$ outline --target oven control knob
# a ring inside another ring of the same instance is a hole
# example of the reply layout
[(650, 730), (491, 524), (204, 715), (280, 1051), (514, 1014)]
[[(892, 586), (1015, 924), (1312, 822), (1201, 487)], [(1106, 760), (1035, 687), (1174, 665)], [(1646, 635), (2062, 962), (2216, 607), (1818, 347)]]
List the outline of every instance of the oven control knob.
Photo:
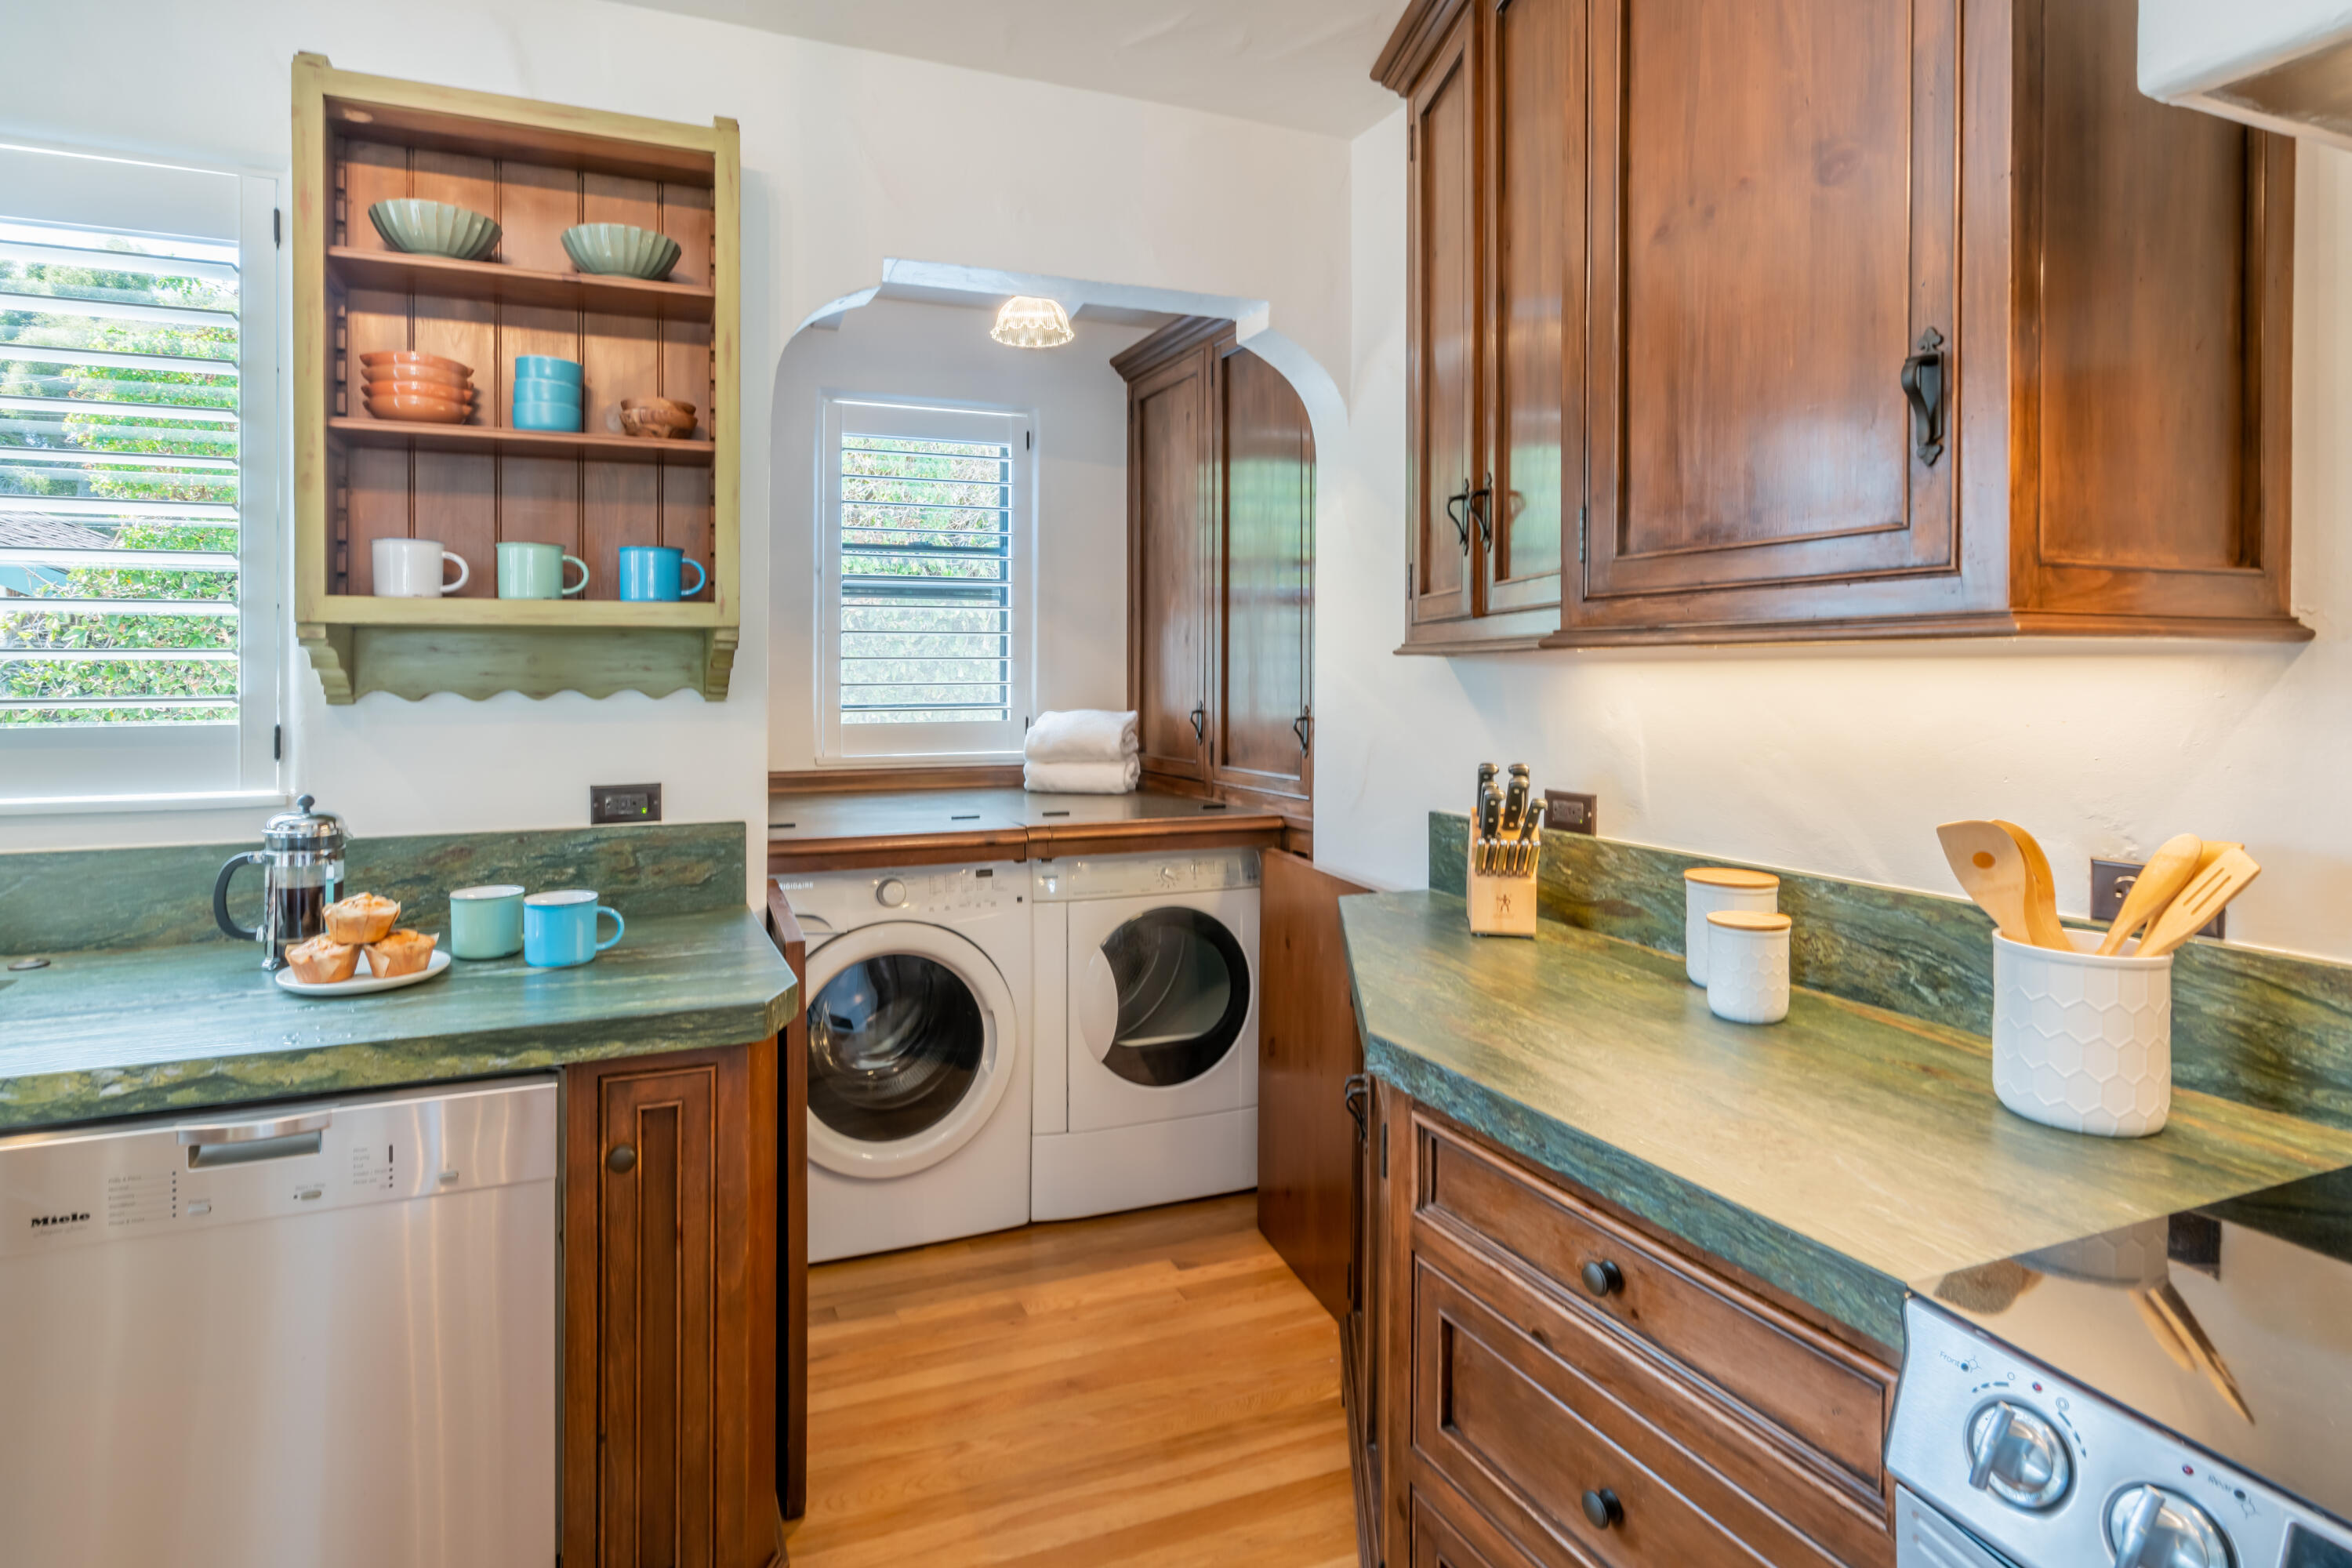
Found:
[[(2065, 1444), (2053, 1424), (2031, 1407), (1999, 1399), (1983, 1406), (1971, 1419), (1967, 1435), (1970, 1461), (1969, 1484), (2019, 1509), (2039, 1511), (2053, 1508), (2064, 1497), (2072, 1479), (2072, 1464)], [(2153, 1558), (2147, 1568), (2159, 1568)]]
[(2109, 1503), (2105, 1520), (2108, 1541), (2116, 1556), (2116, 1568), (2231, 1568), (2231, 1555), (2226, 1541), (2214, 1521), (2200, 1507), (2179, 1495), (2150, 1484), (2123, 1489)]
[(878, 902), (883, 908), (897, 909), (904, 906), (908, 900), (908, 889), (903, 880), (895, 877), (884, 879), (877, 884), (876, 895)]

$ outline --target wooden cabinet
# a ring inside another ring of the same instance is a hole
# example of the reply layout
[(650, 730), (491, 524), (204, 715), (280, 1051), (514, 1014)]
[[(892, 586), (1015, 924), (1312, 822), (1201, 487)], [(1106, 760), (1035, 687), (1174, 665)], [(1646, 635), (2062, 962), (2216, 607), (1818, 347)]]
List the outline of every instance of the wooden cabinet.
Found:
[(1661, 1565), (1738, 1561), (1790, 1568), (1881, 1568), (1892, 1563), (1891, 1485), (1879, 1461), (1896, 1374), (1874, 1351), (1843, 1341), (1680, 1246), (1638, 1228), (1382, 1084), (1372, 1136), (1384, 1168), (1370, 1261), (1375, 1280), (1377, 1448), (1363, 1468), (1380, 1478), (1380, 1531), (1420, 1563)]
[[(1559, 605), (1546, 645), (2021, 633), (2302, 638), (2288, 601), (2288, 358), (2292, 321), (2293, 143), (2141, 97), (2135, 79), (2136, 0), (1422, 0), (1403, 18), (1374, 73), (1408, 100), (1412, 649), (1521, 643), (1514, 605)], [(1555, 517), (1568, 554), (1564, 594), (1543, 586), (1551, 558), (1520, 554), (1504, 524), (1549, 538)], [(1465, 272), (1486, 277), (1482, 320), (1464, 326)], [(1444, 515), (1471, 473), (1466, 530)]]
[(1184, 318), (1128, 349), (1112, 362), (1129, 385), (1129, 700), (1138, 711), (1148, 782), (1281, 810), (1303, 813), (1311, 800), (1312, 586), (1315, 447), (1306, 408), (1274, 366), (1235, 343), (1230, 321)]
[(567, 1069), (563, 1472), (563, 1551), (567, 1562), (614, 1568), (751, 1568), (780, 1559), (773, 1415), (776, 1406), (776, 1052), (772, 1040), (741, 1047), (579, 1066)]

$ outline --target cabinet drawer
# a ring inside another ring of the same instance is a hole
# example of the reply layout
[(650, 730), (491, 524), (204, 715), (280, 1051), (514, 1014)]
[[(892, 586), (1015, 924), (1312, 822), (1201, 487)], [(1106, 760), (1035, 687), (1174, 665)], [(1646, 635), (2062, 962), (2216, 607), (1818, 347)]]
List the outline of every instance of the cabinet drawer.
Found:
[(1426, 1490), (1416, 1489), (1412, 1494), (1410, 1568), (1525, 1568), (1525, 1559), (1505, 1548), (1476, 1545)]
[(1723, 1477), (1650, 1419), (1651, 1406), (1628, 1405), (1618, 1394), (1633, 1381), (1609, 1361), (1628, 1355), (1594, 1333), (1564, 1359), (1443, 1272), (1422, 1259), (1415, 1267), (1413, 1448), (1416, 1456), (1493, 1519), (1529, 1554), (1547, 1563), (1607, 1563), (1613, 1568), (1827, 1568), (1835, 1561)]
[[(1552, 1288), (1643, 1339), (1845, 1475), (1868, 1496), (1884, 1499), (1881, 1446), (1893, 1375), (1722, 1277), (1683, 1258), (1556, 1188), (1541, 1184), (1441, 1128), (1421, 1126), (1421, 1214), (1506, 1257)], [(1587, 1266), (1595, 1268), (1607, 1287), (1598, 1295), (1587, 1285)]]

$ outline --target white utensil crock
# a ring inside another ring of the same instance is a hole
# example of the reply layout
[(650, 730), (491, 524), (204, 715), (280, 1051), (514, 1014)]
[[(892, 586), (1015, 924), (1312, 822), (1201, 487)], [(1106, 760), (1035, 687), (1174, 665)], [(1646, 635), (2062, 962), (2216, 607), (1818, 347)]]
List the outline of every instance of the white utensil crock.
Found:
[[(374, 596), (432, 597), (456, 593), (468, 582), (471, 569), (463, 558), (445, 550), (439, 541), (399, 538), (381, 538), (373, 542), (373, 590)], [(444, 582), (446, 563), (455, 563), (458, 573), (455, 582)]]
[(1708, 952), (1706, 991), (1711, 1012), (1729, 1021), (1752, 1025), (1771, 1024), (1784, 1019), (1790, 1008), (1790, 919), (1771, 910), (1730, 910), (1716, 911), (1708, 920), (1705, 941)]
[(1998, 1099), (2020, 1116), (2063, 1130), (2107, 1137), (2138, 1137), (2158, 1132), (2168, 1121), (2171, 1090), (2170, 1020), (2171, 955), (2150, 959), (2135, 956), (2136, 941), (2115, 957), (2095, 954), (2101, 931), (2068, 931), (2078, 952), (2064, 953), (1994, 936), (1993, 1079)]
[(1769, 913), (1777, 910), (1779, 879), (1771, 874), (1736, 868), (1699, 867), (1685, 871), (1686, 913), (1685, 927), (1686, 973), (1692, 984), (1707, 985), (1709, 941), (1707, 916), (1718, 910), (1738, 909)]

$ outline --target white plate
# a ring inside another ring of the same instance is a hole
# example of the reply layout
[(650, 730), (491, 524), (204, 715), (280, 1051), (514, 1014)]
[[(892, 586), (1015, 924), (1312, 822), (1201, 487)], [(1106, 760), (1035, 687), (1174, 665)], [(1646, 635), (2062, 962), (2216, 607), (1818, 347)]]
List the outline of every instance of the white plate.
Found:
[[(276, 973), (276, 983), (285, 990), (303, 996), (328, 997), (350, 996), (400, 988), (426, 981), (445, 972), (452, 962), (448, 952), (436, 947), (424, 970), (402, 975), (377, 979), (372, 973), (337, 983), (309, 983), (298, 979), (291, 968), (282, 969)], [(368, 954), (362, 950), (360, 964), (372, 970)]]

